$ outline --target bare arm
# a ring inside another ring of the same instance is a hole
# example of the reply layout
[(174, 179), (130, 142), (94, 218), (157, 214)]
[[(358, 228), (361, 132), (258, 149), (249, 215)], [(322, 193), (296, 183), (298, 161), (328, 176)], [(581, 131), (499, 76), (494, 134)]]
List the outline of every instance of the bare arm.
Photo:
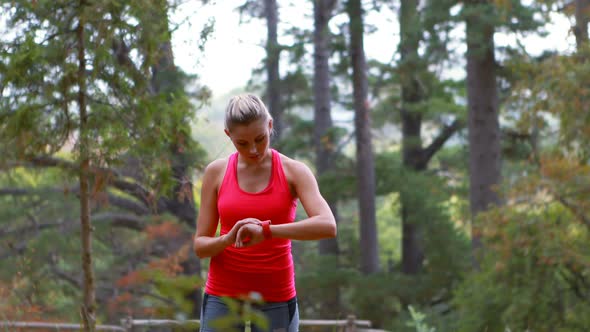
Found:
[(273, 237), (280, 238), (286, 238), (296, 240), (316, 240), (335, 237), (337, 233), (337, 229), (335, 219), (327, 203), (321, 194), (316, 180), (310, 169), (304, 164), (298, 161), (290, 160), (288, 164), (288, 170), (295, 192), (308, 216), (308, 218), (293, 223), (272, 225), (271, 223), (270, 229)]
[(203, 177), (201, 191), (201, 204), (198, 215), (196, 229), (196, 233), (194, 239), (194, 251), (199, 258), (203, 258), (215, 256), (231, 243), (224, 237), (215, 237), (215, 233), (218, 225), (219, 219), (217, 208), (217, 187), (218, 177), (223, 168), (223, 164), (219, 161), (215, 161), (209, 164), (205, 170)]

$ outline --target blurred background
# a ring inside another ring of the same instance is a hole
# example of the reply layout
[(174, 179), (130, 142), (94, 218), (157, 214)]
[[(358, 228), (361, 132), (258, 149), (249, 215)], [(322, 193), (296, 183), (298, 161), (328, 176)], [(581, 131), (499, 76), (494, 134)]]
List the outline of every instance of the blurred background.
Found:
[(208, 260), (198, 260), (192, 249), (202, 173), (207, 163), (235, 151), (223, 132), (223, 111), (230, 96), (247, 91), (261, 95), (276, 121), (272, 147), (311, 166), (338, 221), (338, 239), (293, 243), (300, 311), (302, 319), (345, 319), (349, 315), (371, 322), (373, 327), (393, 331), (587, 331), (590, 327), (590, 70), (588, 38), (590, 0), (402, 0), (396, 1), (364, 0), (241, 0), (223, 1), (191, 0), (0, 0), (0, 321), (38, 321), (82, 324), (89, 331), (94, 324), (121, 325), (121, 319), (198, 319)]

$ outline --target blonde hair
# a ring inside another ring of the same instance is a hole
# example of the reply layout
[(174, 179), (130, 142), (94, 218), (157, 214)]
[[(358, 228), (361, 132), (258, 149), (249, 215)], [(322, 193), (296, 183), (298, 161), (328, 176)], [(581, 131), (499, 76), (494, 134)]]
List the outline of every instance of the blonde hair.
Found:
[(266, 106), (258, 96), (251, 94), (241, 94), (235, 96), (230, 99), (225, 111), (225, 127), (228, 131), (235, 125), (247, 125), (260, 119), (271, 120), (272, 118)]

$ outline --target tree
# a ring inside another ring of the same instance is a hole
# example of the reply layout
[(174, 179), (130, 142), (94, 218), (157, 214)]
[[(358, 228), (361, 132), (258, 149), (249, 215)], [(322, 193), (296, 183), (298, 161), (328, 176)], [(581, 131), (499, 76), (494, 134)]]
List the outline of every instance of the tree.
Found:
[[(328, 171), (334, 168), (335, 151), (336, 145), (333, 129), (333, 125), (331, 113), (330, 70), (329, 66), (330, 48), (330, 34), (328, 24), (333, 14), (332, 12), (337, 2), (336, 0), (320, 0), (318, 1), (313, 1), (314, 5), (314, 82), (313, 86), (314, 94), (314, 140), (317, 176), (320, 177)], [(320, 240), (319, 247), (320, 254), (325, 254), (338, 255), (338, 244), (336, 239)], [(328, 198), (330, 208), (338, 221), (336, 201), (332, 198)]]
[(84, 327), (86, 331), (94, 331), (96, 322), (95, 311), (96, 302), (95, 295), (94, 274), (92, 260), (92, 245), (90, 211), (89, 181), (90, 151), (90, 138), (88, 124), (88, 114), (86, 97), (87, 93), (86, 84), (86, 50), (85, 41), (86, 39), (84, 26), (86, 18), (82, 14), (85, 8), (85, 4), (84, 0), (80, 0), (79, 7), (78, 20), (76, 30), (76, 40), (78, 64), (77, 85), (78, 90), (79, 130), (79, 160), (80, 208), (82, 263), (82, 268), (84, 272), (84, 279), (83, 304), (80, 311)]
[[(486, 250), (482, 252), (479, 271), (471, 274), (457, 291), (455, 301), (459, 315), (455, 330), (477, 331), (482, 330), (494, 331), (517, 330), (560, 330), (583, 331), (590, 322), (590, 308), (586, 300), (590, 294), (588, 260), (587, 244), (590, 239), (589, 195), (587, 190), (589, 173), (588, 158), (590, 154), (588, 120), (590, 101), (586, 81), (590, 68), (582, 59), (588, 57), (588, 49), (584, 47), (578, 53), (570, 55), (544, 54), (538, 58), (524, 56), (507, 64), (507, 69), (513, 76), (507, 105), (518, 111), (515, 124), (525, 138), (530, 137), (529, 147), (517, 165), (505, 171), (510, 180), (510, 187), (506, 189), (506, 204), (494, 207), (482, 213), (487, 223), (480, 234)], [(536, 130), (538, 138), (532, 137)], [(528, 301), (519, 301), (525, 297)]]
[(279, 9), (277, 0), (268, 0), (260, 1), (246, 0), (243, 4), (238, 7), (242, 20), (245, 13), (253, 18), (262, 18), (266, 21), (267, 33), (267, 38), (265, 44), (266, 57), (264, 60), (264, 72), (266, 72), (266, 80), (264, 84), (266, 93), (265, 97), (269, 111), (273, 119), (273, 125), (275, 140), (280, 141), (283, 135), (285, 125), (284, 120), (283, 101), (283, 96), (281, 91), (280, 62), (280, 56), (283, 46), (279, 44), (278, 39)]
[[(495, 17), (494, 4), (486, 1), (473, 0), (465, 2), (464, 12), (466, 23), (467, 55), (468, 128), (469, 138), (470, 207), (472, 218), (472, 241), (474, 251), (480, 250), (481, 246), (479, 226), (476, 221), (478, 214), (501, 202), (498, 191), (501, 179), (501, 165), (500, 136), (498, 101), (496, 81), (496, 67), (494, 41), (495, 24), (493, 19), (481, 19), (485, 17)], [(477, 265), (477, 253), (474, 253), (475, 262)]]
[(361, 0), (349, 0), (346, 4), (347, 13), (349, 17), (350, 43), (350, 53), (353, 76), (353, 100), (355, 115), (354, 120), (355, 126), (356, 148), (357, 163), (356, 168), (357, 175), (359, 211), (361, 259), (361, 271), (366, 274), (376, 273), (379, 269), (379, 262), (375, 205), (375, 171), (371, 132), (371, 117), (369, 108), (367, 72), (363, 41), (364, 27)]
[(266, 60), (267, 82), (267, 98), (269, 102), (269, 110), (273, 118), (273, 126), (277, 141), (281, 139), (283, 131), (283, 114), (281, 102), (281, 83), (279, 67), (281, 48), (278, 42), (278, 30), (279, 14), (277, 0), (264, 0), (264, 9), (267, 26), (267, 35), (266, 50), (267, 56)]
[(588, 41), (588, 26), (590, 5), (590, 1), (586, 0), (575, 0), (575, 23), (574, 32), (576, 39), (576, 43), (579, 48)]
[[(330, 39), (331, 33), (328, 25), (337, 2), (336, 0), (313, 0), (314, 20), (314, 74), (313, 81), (314, 109), (314, 125), (313, 138), (315, 149), (315, 161), (317, 176), (320, 178), (335, 167), (335, 151), (337, 144), (331, 114), (331, 93), (330, 88), (331, 80), (329, 62), (330, 54)], [(320, 256), (330, 256), (337, 259), (339, 250), (337, 238), (320, 240), (318, 248)], [(338, 287), (333, 287), (334, 291), (328, 295), (321, 307), (331, 308), (330, 313), (334, 313), (339, 306), (340, 299)], [(338, 217), (337, 200), (333, 197), (324, 194), (337, 221)]]
[[(80, 198), (80, 211), (82, 227), (82, 253), (85, 276), (82, 315), (86, 330), (93, 330), (95, 313), (92, 266), (90, 208), (97, 206), (96, 195), (107, 188), (114, 188), (130, 196), (110, 195), (112, 204), (144, 217), (149, 211), (160, 213), (169, 209), (178, 215), (183, 213), (176, 203), (179, 196), (188, 198), (192, 193), (186, 182), (186, 166), (194, 163), (202, 151), (190, 138), (190, 130), (184, 121), (191, 116), (191, 105), (178, 87), (167, 89), (161, 77), (171, 59), (171, 53), (166, 57), (170, 39), (166, 20), (152, 21), (154, 12), (165, 15), (169, 7), (166, 3), (149, 1), (127, 4), (104, 2), (87, 3), (82, 1), (76, 6), (63, 2), (23, 2), (11, 2), (10, 23), (14, 39), (4, 42), (2, 81), (2, 129), (0, 133), (7, 165), (32, 165), (38, 167), (59, 167), (66, 171), (78, 171), (79, 185), (72, 189)], [(111, 215), (109, 219), (119, 220), (131, 227), (137, 227), (137, 218)], [(56, 158), (56, 152), (65, 147), (73, 151), (74, 160)], [(181, 155), (183, 166), (179, 167), (178, 158), (172, 163), (177, 182), (169, 174), (169, 160)], [(165, 198), (172, 188), (177, 188), (171, 198)], [(185, 77), (177, 75), (170, 80), (183, 81)], [(190, 200), (180, 203), (190, 209)], [(146, 189), (141, 183), (157, 189)], [(133, 20), (143, 23), (135, 27)], [(194, 223), (194, 206), (192, 216), (190, 222)], [(94, 183), (91, 191), (88, 182)]]
[[(425, 87), (433, 84), (425, 81), (430, 78), (427, 71), (428, 59), (421, 58), (418, 52), (420, 42), (424, 39), (423, 32), (425, 28), (432, 27), (443, 19), (438, 18), (433, 22), (427, 22), (430, 26), (424, 23), (425, 19), (421, 19), (421, 14), (418, 10), (418, 0), (402, 0), (399, 13), (400, 31), (400, 43), (399, 47), (400, 59), (399, 70), (401, 90), (402, 153), (403, 165), (409, 172), (425, 172), (431, 159), (435, 154), (456, 131), (462, 127), (462, 122), (458, 119), (444, 127), (438, 136), (434, 138), (429, 146), (423, 148), (422, 137), (422, 129), (424, 112), (420, 109), (420, 105), (426, 103), (431, 96)], [(400, 194), (402, 221), (402, 269), (405, 274), (416, 274), (421, 270), (424, 253), (424, 241), (421, 236), (420, 221), (420, 216), (417, 208), (420, 204), (410, 197), (406, 190), (402, 190)], [(430, 10), (447, 19), (451, 3), (439, 1), (435, 3), (429, 2), (428, 7), (424, 11)], [(432, 53), (424, 57), (430, 56), (436, 58)], [(430, 31), (434, 36), (437, 31)]]

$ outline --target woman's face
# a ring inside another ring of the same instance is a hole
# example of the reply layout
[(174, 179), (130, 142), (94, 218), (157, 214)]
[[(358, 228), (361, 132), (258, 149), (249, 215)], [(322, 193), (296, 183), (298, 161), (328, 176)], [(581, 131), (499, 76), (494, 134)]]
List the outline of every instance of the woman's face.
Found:
[(272, 127), (272, 120), (261, 119), (246, 125), (235, 125), (231, 127), (231, 130), (225, 129), (226, 135), (230, 138), (236, 149), (243, 159), (244, 160), (249, 163), (259, 163), (266, 157), (269, 146), (269, 140)]

